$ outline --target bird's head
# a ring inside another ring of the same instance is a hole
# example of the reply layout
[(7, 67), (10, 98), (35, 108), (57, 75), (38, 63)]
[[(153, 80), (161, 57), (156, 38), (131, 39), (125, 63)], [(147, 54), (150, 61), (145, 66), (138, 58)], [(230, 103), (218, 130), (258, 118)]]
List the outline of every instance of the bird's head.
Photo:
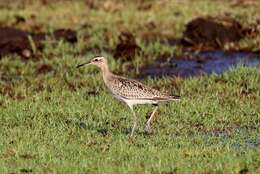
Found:
[(94, 65), (102, 69), (106, 66), (107, 66), (107, 59), (105, 57), (101, 56), (97, 56), (93, 58), (88, 62), (78, 65), (77, 68), (78, 68), (85, 65)]

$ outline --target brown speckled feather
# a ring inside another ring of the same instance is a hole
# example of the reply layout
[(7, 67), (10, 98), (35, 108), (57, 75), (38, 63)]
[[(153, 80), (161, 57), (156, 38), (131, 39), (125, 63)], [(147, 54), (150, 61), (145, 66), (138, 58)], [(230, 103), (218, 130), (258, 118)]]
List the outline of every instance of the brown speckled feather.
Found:
[(155, 89), (150, 88), (139, 82), (131, 79), (129, 79), (115, 75), (109, 70), (107, 59), (103, 57), (97, 56), (99, 57), (95, 57), (89, 62), (78, 65), (77, 67), (80, 67), (87, 64), (88, 65), (92, 64), (100, 68), (102, 72), (103, 79), (105, 84), (113, 95), (118, 99), (126, 103), (132, 111), (134, 119), (134, 122), (131, 133), (131, 136), (133, 136), (134, 131), (137, 124), (137, 118), (134, 111), (134, 107), (135, 105), (144, 104), (151, 104), (155, 106), (155, 108), (151, 114), (150, 117), (147, 122), (145, 128), (147, 132), (151, 132), (151, 123), (156, 112), (158, 108), (158, 104), (161, 102), (168, 101), (173, 101), (171, 100), (179, 101), (181, 97), (177, 96), (170, 96), (166, 95)]
[(170, 97), (164, 94), (163, 94), (159, 91), (148, 87), (143, 84), (142, 83), (135, 80), (129, 79), (111, 74), (110, 75), (105, 82), (107, 84), (106, 85), (113, 94), (117, 96), (120, 96), (127, 99), (140, 99), (159, 100), (165, 100), (170, 99)]

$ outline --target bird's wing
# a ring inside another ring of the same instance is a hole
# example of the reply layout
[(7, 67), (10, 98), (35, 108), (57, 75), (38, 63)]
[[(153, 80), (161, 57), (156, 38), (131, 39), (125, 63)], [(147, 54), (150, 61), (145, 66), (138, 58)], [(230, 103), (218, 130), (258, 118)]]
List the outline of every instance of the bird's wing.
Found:
[(131, 79), (127, 79), (123, 77), (117, 76), (116, 76), (108, 83), (110, 83), (108, 86), (112, 93), (116, 95), (120, 96), (124, 98), (131, 99), (141, 99), (156, 100), (165, 99), (169, 96), (167, 96), (163, 94), (159, 91), (146, 86), (140, 82)]

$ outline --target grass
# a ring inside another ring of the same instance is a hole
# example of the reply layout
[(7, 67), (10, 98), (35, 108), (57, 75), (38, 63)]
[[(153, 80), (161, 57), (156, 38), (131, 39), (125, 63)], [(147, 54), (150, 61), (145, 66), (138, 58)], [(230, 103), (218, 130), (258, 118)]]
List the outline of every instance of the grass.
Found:
[[(114, 48), (117, 42), (117, 37), (121, 30), (128, 29), (136, 35), (138, 41), (148, 57), (145, 61), (143, 56), (138, 57), (132, 62), (125, 62), (113, 59), (112, 55), (101, 49), (103, 54), (109, 57), (110, 66), (113, 71), (128, 76), (135, 76), (142, 64), (153, 61), (157, 56), (169, 52), (178, 51), (178, 48), (161, 44), (157, 39), (163, 37), (180, 36), (186, 22), (199, 15), (215, 15), (230, 12), (232, 16), (245, 23), (255, 22), (259, 14), (257, 6), (232, 8), (227, 1), (187, 1), (180, 3), (174, 1), (165, 7), (164, 1), (155, 2), (151, 10), (138, 10), (134, 3), (127, 6), (119, 6), (124, 12), (105, 7), (100, 10), (88, 9), (82, 1), (64, 2), (57, 2), (42, 6), (38, 1), (21, 7), (19, 2), (11, 4), (10, 10), (0, 9), (0, 21), (5, 24), (12, 25), (15, 15), (21, 15), (29, 18), (31, 14), (36, 15), (36, 20), (16, 27), (31, 30), (35, 24), (40, 25), (43, 31), (52, 30), (56, 28), (73, 28), (79, 30), (79, 43), (72, 45), (61, 41), (57, 43), (48, 42), (39, 59), (22, 60), (16, 55), (4, 56), (0, 61), (0, 173), (166, 173), (260, 173), (260, 157), (259, 138), (260, 130), (260, 70), (256, 68), (240, 67), (228, 71), (221, 75), (213, 75), (189, 78), (180, 78), (168, 77), (157, 79), (145, 78), (144, 83), (172, 94), (179, 94), (183, 97), (180, 103), (167, 103), (161, 105), (154, 124), (154, 132), (150, 135), (144, 134), (144, 125), (147, 113), (152, 111), (152, 106), (142, 106), (135, 108), (139, 119), (138, 129), (134, 138), (129, 138), (129, 132), (133, 123), (130, 110), (109, 95), (96, 68), (90, 68), (75, 69), (76, 65), (85, 61), (95, 53), (86, 50), (96, 48)], [(146, 44), (142, 35), (149, 30), (143, 25), (151, 20), (160, 28), (155, 27), (156, 39)], [(253, 40), (249, 39), (243, 41), (244, 46), (255, 49), (259, 46), (257, 38)], [(46, 72), (40, 70), (43, 66), (48, 67)], [(90, 28), (81, 28), (86, 24), (91, 24)], [(128, 64), (133, 64), (135, 68), (130, 69)], [(161, 32), (160, 27), (165, 28)]]
[[(196, 171), (196, 173), (210, 172), (215, 173), (237, 173), (245, 168), (254, 174), (259, 172), (259, 136), (260, 104), (259, 95), (260, 73), (259, 69), (241, 67), (230, 71), (220, 76), (214, 75), (207, 77), (177, 80), (178, 89), (171, 88), (169, 92), (182, 94), (182, 99), (181, 103), (170, 103), (161, 105), (152, 135), (145, 135), (143, 130), (146, 113), (152, 109), (148, 106), (138, 107), (137, 112), (139, 116), (139, 128), (133, 140), (128, 137), (132, 122), (131, 111), (124, 105), (119, 103), (103, 90), (103, 85), (95, 79), (99, 79), (98, 74), (85, 75), (91, 85), (87, 83), (73, 91), (69, 88), (60, 84), (55, 85), (52, 78), (45, 77), (43, 90), (34, 94), (25, 93), (26, 97), (22, 99), (13, 99), (7, 96), (1, 96), (0, 101), (1, 105), (0, 136), (2, 140), (0, 144), (1, 153), (0, 160), (0, 173), (18, 172), (23, 169), (31, 170), (35, 173), (41, 173), (45, 171), (52, 173), (157, 173), (176, 171), (182, 173), (190, 173)], [(154, 87), (162, 85), (162, 90), (173, 83), (172, 79), (162, 79), (158, 81), (149, 79), (147, 83)], [(15, 91), (25, 91), (23, 86), (17, 87)], [(89, 91), (95, 91), (98, 95), (88, 95)], [(33, 85), (26, 87), (33, 93)], [(69, 78), (78, 79), (76, 73)], [(78, 82), (73, 82), (76, 87)]]
[[(58, 28), (71, 28), (79, 31), (79, 39), (77, 51), (81, 52), (85, 50), (97, 47), (102, 49), (107, 48), (114, 48), (118, 40), (118, 35), (123, 31), (129, 31), (135, 35), (140, 45), (146, 44), (143, 48), (144, 52), (152, 56), (156, 56), (163, 53), (162, 50), (156, 49), (156, 41), (181, 37), (187, 23), (193, 19), (200, 16), (231, 16), (240, 22), (245, 27), (251, 24), (257, 24), (260, 16), (260, 5), (240, 6), (234, 6), (234, 2), (219, 0), (221, 1), (199, 0), (195, 1), (189, 0), (182, 2), (174, 0), (166, 1), (147, 1), (143, 3), (139, 3), (134, 1), (130, 3), (127, 1), (117, 1), (109, 0), (105, 3), (101, 1), (94, 3), (96, 8), (90, 8), (85, 1), (80, 0), (72, 1), (65, 1), (57, 0), (57, 2), (44, 5), (38, 0), (33, 3), (29, 1), (25, 3), (18, 2), (8, 3), (9, 8), (5, 9), (1, 9), (0, 23), (7, 25), (11, 25), (15, 24), (16, 16), (22, 16), (27, 19), (27, 23), (16, 24), (15, 27), (31, 31), (37, 28), (42, 31), (51, 31)], [(241, 49), (255, 50), (259, 50), (260, 40), (259, 35), (247, 37), (235, 44), (227, 44), (227, 47), (237, 47)], [(167, 45), (161, 43), (161, 47), (166, 47), (165, 52), (173, 53), (167, 49)], [(146, 49), (151, 47), (155, 48), (152, 52)]]

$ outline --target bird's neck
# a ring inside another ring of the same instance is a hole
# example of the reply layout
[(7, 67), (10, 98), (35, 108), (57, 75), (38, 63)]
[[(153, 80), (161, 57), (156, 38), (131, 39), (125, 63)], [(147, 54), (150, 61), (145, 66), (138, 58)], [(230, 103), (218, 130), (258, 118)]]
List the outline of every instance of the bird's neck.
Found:
[(101, 68), (103, 76), (104, 81), (106, 82), (108, 78), (112, 75), (114, 74), (111, 72), (110, 71), (108, 65), (106, 65)]

